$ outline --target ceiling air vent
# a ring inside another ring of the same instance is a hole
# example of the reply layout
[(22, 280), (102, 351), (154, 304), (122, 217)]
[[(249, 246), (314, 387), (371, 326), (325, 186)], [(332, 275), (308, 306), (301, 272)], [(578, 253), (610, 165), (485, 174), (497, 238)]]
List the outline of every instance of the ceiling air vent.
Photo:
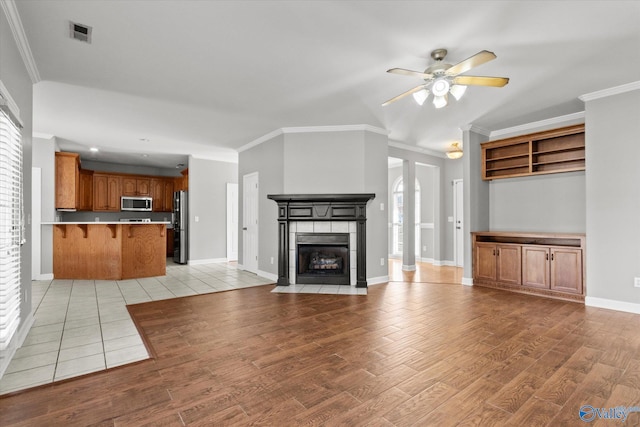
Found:
[(72, 38), (80, 41), (85, 42), (91, 44), (91, 39), (92, 27), (81, 24), (70, 22), (70, 32)]

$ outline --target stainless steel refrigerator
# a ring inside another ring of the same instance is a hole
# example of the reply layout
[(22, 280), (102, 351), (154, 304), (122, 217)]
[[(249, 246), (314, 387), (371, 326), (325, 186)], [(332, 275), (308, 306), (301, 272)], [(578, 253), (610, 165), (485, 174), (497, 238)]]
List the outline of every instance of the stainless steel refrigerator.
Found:
[(174, 240), (174, 262), (181, 264), (186, 264), (188, 260), (188, 193), (185, 191), (174, 191), (173, 216)]

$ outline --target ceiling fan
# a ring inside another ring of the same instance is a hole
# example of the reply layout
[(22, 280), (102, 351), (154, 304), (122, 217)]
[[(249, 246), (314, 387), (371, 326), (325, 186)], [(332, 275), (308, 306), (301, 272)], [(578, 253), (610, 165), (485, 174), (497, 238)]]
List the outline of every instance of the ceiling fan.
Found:
[(484, 50), (454, 65), (445, 63), (444, 59), (447, 54), (447, 49), (437, 49), (431, 52), (431, 57), (436, 61), (423, 72), (415, 71), (399, 68), (393, 68), (386, 71), (390, 73), (409, 76), (415, 76), (423, 78), (425, 82), (383, 103), (382, 107), (412, 94), (418, 104), (422, 105), (428, 97), (429, 93), (433, 94), (433, 103), (436, 108), (441, 108), (447, 105), (449, 93), (459, 100), (465, 92), (468, 85), (503, 87), (509, 82), (509, 78), (501, 77), (468, 76), (459, 75), (475, 67), (495, 59), (496, 55), (492, 52)]

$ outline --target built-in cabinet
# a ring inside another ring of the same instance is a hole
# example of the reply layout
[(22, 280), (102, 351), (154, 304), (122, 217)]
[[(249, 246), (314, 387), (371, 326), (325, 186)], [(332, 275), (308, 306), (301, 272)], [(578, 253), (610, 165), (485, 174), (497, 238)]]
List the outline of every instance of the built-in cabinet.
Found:
[(151, 196), (151, 178), (126, 177), (122, 177), (122, 196)]
[(584, 124), (580, 124), (541, 132), (533, 133), (505, 139), (481, 143), (482, 157), (482, 176), (484, 180), (489, 180), (515, 177), (585, 170), (585, 141)]
[(473, 256), (473, 273), (474, 285), (484, 286), (575, 301), (584, 301), (584, 290), (585, 236), (580, 234), (522, 233), (488, 232), (476, 232), (472, 234)]
[(171, 212), (173, 207), (174, 178), (151, 178), (151, 194), (153, 198), (153, 212)]
[(120, 211), (120, 200), (121, 194), (120, 181), (120, 177), (115, 175), (98, 173), (94, 173), (93, 179), (94, 187), (94, 195), (93, 210), (107, 212), (116, 211)]
[(183, 170), (180, 177), (143, 176), (139, 175), (118, 174), (81, 169), (79, 153), (59, 152), (55, 156), (55, 167), (56, 187), (55, 208), (61, 210), (78, 210), (102, 212), (120, 211), (120, 196), (147, 197), (153, 197), (153, 212), (173, 212), (173, 191), (188, 190), (188, 169)]
[(80, 198), (80, 162), (79, 155), (75, 153), (55, 152), (55, 183), (56, 187), (55, 200), (55, 208), (60, 209), (77, 210)]

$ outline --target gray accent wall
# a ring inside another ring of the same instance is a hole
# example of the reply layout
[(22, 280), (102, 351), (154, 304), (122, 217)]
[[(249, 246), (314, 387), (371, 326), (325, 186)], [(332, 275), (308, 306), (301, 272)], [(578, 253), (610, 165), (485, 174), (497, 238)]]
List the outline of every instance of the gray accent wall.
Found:
[[(291, 132), (280, 134), (265, 142), (240, 152), (239, 157), (239, 168), (240, 218), (242, 218), (242, 176), (258, 171), (259, 179), (259, 241), (258, 270), (277, 275), (278, 238), (277, 233), (277, 204), (265, 197), (269, 194), (359, 193), (376, 193), (376, 198), (369, 203), (367, 210), (367, 278), (387, 276), (387, 221), (387, 136), (363, 130), (327, 131), (320, 130), (316, 132)], [(243, 247), (240, 233), (239, 244), (239, 264), (243, 262)], [(384, 204), (385, 211), (380, 210), (380, 203)], [(379, 265), (381, 257), (385, 265)]]
[(454, 222), (449, 222), (448, 218), (454, 216), (453, 183), (454, 180), (463, 179), (463, 159), (458, 159), (454, 160), (446, 159), (443, 171), (443, 181), (442, 186), (443, 190), (442, 197), (442, 210), (443, 232), (441, 233), (442, 243), (442, 260), (447, 261), (454, 262)]
[(637, 164), (640, 157), (640, 144), (638, 140), (640, 133), (640, 90), (633, 91), (592, 100), (586, 102), (586, 232), (587, 266), (586, 270), (587, 304), (590, 297), (635, 304), (634, 308), (637, 313), (640, 300), (640, 289), (633, 286), (634, 277), (640, 277), (640, 169)]
[[(55, 201), (55, 161), (56, 143), (55, 138), (47, 139), (33, 138), (33, 150), (32, 154), (33, 166), (41, 169), (41, 222), (51, 222), (56, 220)], [(53, 274), (53, 228), (50, 226), (41, 226), (40, 274)]]
[[(284, 135), (281, 134), (265, 142), (239, 153), (238, 187), (239, 201), (238, 209), (239, 215), (238, 254), (238, 264), (243, 265), (243, 234), (242, 230), (243, 224), (243, 176), (251, 173), (258, 172), (259, 194), (258, 213), (259, 217), (258, 252), (258, 269), (277, 276), (278, 237), (277, 214), (277, 204), (266, 197), (270, 194), (282, 194), (284, 190)], [(271, 258), (275, 260), (271, 264)]]
[(4, 13), (0, 11), (0, 52), (2, 56), (0, 70), (0, 79), (17, 105), (20, 111), (20, 117), (23, 123), (22, 135), (23, 157), (23, 205), (25, 220), (25, 243), (21, 248), (21, 284), (20, 323), (17, 334), (9, 345), (5, 354), (0, 355), (0, 373), (4, 372), (9, 361), (6, 356), (10, 355), (17, 346), (17, 336), (26, 335), (32, 313), (32, 288), (31, 284), (32, 276), (32, 232), (31, 228), (32, 198), (32, 137), (33, 85), (16, 44), (9, 24)]
[(225, 259), (227, 247), (226, 243), (227, 229), (226, 183), (237, 183), (238, 171), (238, 164), (190, 157), (189, 162), (189, 250), (189, 262)]
[(81, 168), (101, 172), (132, 174), (156, 176), (179, 177), (181, 176), (181, 169), (169, 168), (161, 168), (145, 166), (120, 164), (86, 160), (81, 160)]
[(528, 177), (495, 180), (490, 182), (490, 231), (556, 232), (573, 233), (584, 233), (586, 225), (585, 172), (571, 172)]

